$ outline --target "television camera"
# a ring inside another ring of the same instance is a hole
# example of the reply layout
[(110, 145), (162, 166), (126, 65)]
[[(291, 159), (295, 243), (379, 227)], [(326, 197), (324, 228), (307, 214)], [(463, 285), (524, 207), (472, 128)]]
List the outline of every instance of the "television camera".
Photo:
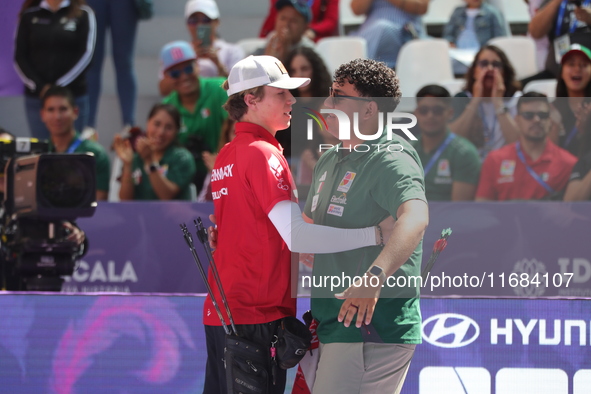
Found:
[(0, 216), (1, 245), (0, 274), (3, 290), (60, 291), (64, 276), (72, 275), (77, 259), (84, 253), (84, 246), (67, 239), (70, 229), (63, 223), (72, 222), (79, 217), (89, 217), (94, 214), (96, 207), (96, 179), (95, 160), (93, 154), (60, 154), (48, 153), (48, 143), (26, 138), (18, 138), (14, 140), (0, 140), (0, 172), (3, 168), (4, 186), (3, 212)]

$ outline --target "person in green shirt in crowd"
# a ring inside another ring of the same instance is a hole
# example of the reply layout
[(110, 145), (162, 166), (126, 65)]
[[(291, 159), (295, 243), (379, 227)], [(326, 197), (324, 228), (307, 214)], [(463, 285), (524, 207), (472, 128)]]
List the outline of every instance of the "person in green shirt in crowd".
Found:
[(448, 122), (453, 118), (453, 110), (450, 93), (443, 87), (438, 85), (427, 85), (419, 90), (417, 94), (417, 107), (414, 112), (420, 132), (419, 140), (410, 142), (416, 150), (423, 165), (425, 173), (426, 196), (428, 201), (470, 201), (474, 200), (480, 173), (481, 162), (476, 148), (470, 141), (451, 132), (448, 127)]
[(160, 56), (163, 72), (174, 81), (174, 91), (162, 100), (162, 103), (172, 105), (177, 108), (181, 116), (181, 127), (178, 134), (178, 141), (191, 152), (196, 162), (196, 170), (194, 182), (199, 192), (203, 186), (203, 182), (207, 174), (207, 169), (203, 161), (203, 152), (217, 153), (218, 144), (222, 127), (229, 114), (221, 107), (227, 101), (227, 93), (221, 86), (226, 79), (222, 77), (210, 78), (200, 78), (196, 64), (196, 54), (190, 43), (183, 41), (175, 41), (163, 46)]
[(177, 137), (181, 122), (179, 112), (174, 106), (167, 104), (155, 104), (149, 113), (145, 136), (139, 136), (134, 142), (133, 147), (130, 139), (124, 139), (119, 135), (115, 136), (114, 149), (123, 163), (119, 196), (121, 200), (191, 200), (190, 186), (195, 174), (195, 163), (191, 154), (188, 150), (178, 145)]
[[(428, 223), (428, 207), (426, 201), (422, 167), (417, 153), (408, 142), (399, 136), (386, 133), (370, 141), (361, 139), (353, 129), (353, 124), (357, 123), (358, 131), (367, 137), (379, 131), (380, 119), (396, 109), (401, 97), (399, 81), (394, 71), (384, 63), (368, 59), (356, 59), (336, 69), (329, 98), (325, 102), (326, 107), (344, 112), (350, 120), (350, 139), (340, 136), (338, 118), (332, 114), (325, 116), (329, 132), (341, 140), (340, 144), (325, 152), (317, 162), (304, 212), (305, 219), (316, 224), (335, 227), (350, 228), (375, 225), (389, 215), (396, 219), (392, 235), (385, 244), (339, 253), (316, 254), (313, 269), (311, 312), (318, 323), (317, 332), (320, 343), (319, 360), (313, 391), (320, 393), (359, 393), (400, 392), (416, 346), (421, 342), (421, 317), (419, 303), (420, 282), (411, 283), (410, 276), (420, 276), (423, 235)], [(339, 278), (344, 276), (353, 279), (356, 275), (365, 279), (360, 283), (343, 280), (340, 287), (317, 286), (324, 277)], [(398, 281), (400, 287), (391, 286)]]
[(92, 140), (83, 140), (74, 127), (74, 123), (78, 116), (78, 107), (76, 106), (74, 96), (67, 88), (59, 86), (54, 86), (49, 88), (42, 98), (41, 118), (43, 122), (49, 130), (50, 138), (49, 148), (51, 152), (60, 153), (90, 153), (94, 154), (96, 165), (96, 200), (107, 200), (109, 187), (110, 169), (110, 163), (108, 155), (105, 149), (98, 143)]

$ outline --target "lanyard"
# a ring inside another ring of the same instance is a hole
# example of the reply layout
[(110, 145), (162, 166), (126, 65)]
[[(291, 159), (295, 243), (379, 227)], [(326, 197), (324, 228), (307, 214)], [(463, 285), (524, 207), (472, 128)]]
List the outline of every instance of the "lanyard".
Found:
[(74, 153), (75, 150), (79, 147), (82, 142), (82, 139), (78, 138), (76, 138), (76, 139), (69, 148), (68, 147), (67, 153)]
[(484, 126), (484, 130), (485, 144), (484, 149), (489, 142), (493, 141), (494, 137), (495, 130), (497, 125), (497, 118), (496, 114), (493, 114), (493, 119), (492, 124), (489, 128), (488, 120), (482, 103), (480, 103), (478, 108), (479, 114), (482, 120)]
[(564, 148), (566, 149), (566, 148), (571, 142), (575, 136), (578, 130), (575, 125), (573, 128), (568, 135), (563, 145)]
[[(559, 9), (556, 26), (555, 34), (555, 38), (561, 36), (562, 25), (567, 6), (569, 2), (568, 0), (563, 0)], [(577, 21), (575, 17), (574, 20), (570, 20), (570, 25), (569, 34), (573, 34), (577, 27)], [(588, 6), (591, 2), (591, 0), (585, 0), (582, 4), (582, 6)]]
[(524, 165), (529, 173), (547, 192), (551, 194), (555, 192), (531, 167), (526, 163), (525, 157), (521, 149), (519, 141), (515, 144), (516, 148), (517, 154), (520, 160)]
[(434, 164), (446, 148), (455, 137), (455, 133), (450, 133), (431, 158), (427, 164), (424, 169), (424, 176), (426, 176), (431, 169)]

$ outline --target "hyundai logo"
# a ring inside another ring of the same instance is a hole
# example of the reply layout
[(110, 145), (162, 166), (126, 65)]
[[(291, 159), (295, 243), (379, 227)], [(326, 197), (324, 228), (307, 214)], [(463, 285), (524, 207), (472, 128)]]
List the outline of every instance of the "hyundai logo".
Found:
[(478, 338), (480, 331), (478, 324), (472, 319), (463, 315), (451, 313), (446, 313), (433, 316), (423, 322), (422, 327), (422, 336), (425, 341), (435, 346), (446, 348), (455, 348), (465, 346), (473, 342)]

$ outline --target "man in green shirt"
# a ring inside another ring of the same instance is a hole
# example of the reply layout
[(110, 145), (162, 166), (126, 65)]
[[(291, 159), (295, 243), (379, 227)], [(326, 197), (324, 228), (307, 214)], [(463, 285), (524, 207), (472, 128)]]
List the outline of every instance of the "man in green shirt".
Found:
[[(410, 277), (419, 277), (422, 253), (422, 238), (428, 222), (428, 208), (426, 202), (422, 168), (418, 155), (409, 143), (394, 134), (389, 140), (386, 132), (370, 141), (359, 137), (352, 126), (356, 122), (360, 133), (367, 137), (379, 131), (380, 119), (396, 109), (401, 97), (398, 79), (393, 71), (383, 63), (368, 59), (358, 59), (340, 66), (336, 71), (330, 97), (325, 102), (326, 107), (344, 112), (351, 121), (350, 139), (340, 136), (338, 118), (334, 115), (325, 116), (329, 132), (341, 140), (340, 144), (325, 152), (320, 158), (314, 170), (313, 181), (304, 212), (306, 218), (317, 224), (335, 227), (350, 228), (376, 224), (389, 215), (397, 219), (392, 235), (385, 245), (368, 247), (347, 252), (315, 255), (311, 304), (313, 317), (318, 321), (317, 331), (320, 343), (320, 357), (313, 391), (323, 393), (364, 393), (400, 391), (416, 345), (421, 342), (421, 318), (419, 304), (419, 283)], [(352, 278), (356, 276), (365, 278), (359, 286), (342, 281), (341, 285), (331, 289), (333, 278)], [(331, 278), (329, 284), (317, 286), (324, 277)]]
[(179, 142), (190, 151), (195, 159), (197, 169), (194, 182), (199, 192), (208, 171), (202, 159), (202, 154), (205, 150), (216, 154), (223, 122), (228, 118), (228, 114), (222, 107), (228, 97), (226, 92), (221, 86), (226, 79), (222, 77), (210, 78), (199, 78), (196, 63), (196, 55), (194, 49), (187, 41), (176, 41), (163, 46), (161, 53), (161, 61), (164, 73), (174, 81), (174, 91), (163, 99), (162, 103), (174, 105), (180, 111), (182, 123), (178, 138)]
[(480, 173), (481, 164), (477, 149), (470, 141), (451, 132), (447, 125), (453, 115), (450, 93), (443, 87), (438, 85), (427, 85), (417, 92), (417, 107), (414, 112), (420, 132), (419, 140), (411, 142), (420, 157), (425, 173), (425, 180), (426, 194), (428, 201), (470, 201), (474, 200)]
[(78, 115), (78, 108), (75, 103), (74, 97), (68, 89), (60, 86), (55, 86), (48, 89), (42, 99), (41, 119), (45, 124), (49, 131), (50, 137), (50, 151), (57, 153), (90, 153), (94, 154), (96, 165), (96, 200), (107, 200), (109, 187), (110, 171), (110, 163), (108, 155), (105, 149), (97, 142), (90, 140), (82, 140), (74, 127), (74, 123)]

